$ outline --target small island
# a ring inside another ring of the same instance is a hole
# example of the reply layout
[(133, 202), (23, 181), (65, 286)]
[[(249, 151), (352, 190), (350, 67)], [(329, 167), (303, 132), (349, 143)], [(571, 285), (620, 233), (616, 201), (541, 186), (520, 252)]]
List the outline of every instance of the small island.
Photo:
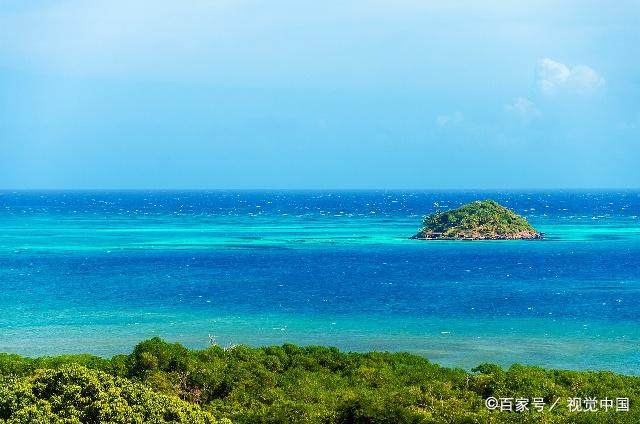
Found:
[(411, 237), (412, 239), (429, 240), (502, 240), (529, 239), (541, 239), (543, 235), (532, 227), (525, 218), (504, 207), (492, 200), (483, 200), (469, 203), (453, 210), (438, 212), (425, 217), (423, 221), (423, 226), (418, 234)]

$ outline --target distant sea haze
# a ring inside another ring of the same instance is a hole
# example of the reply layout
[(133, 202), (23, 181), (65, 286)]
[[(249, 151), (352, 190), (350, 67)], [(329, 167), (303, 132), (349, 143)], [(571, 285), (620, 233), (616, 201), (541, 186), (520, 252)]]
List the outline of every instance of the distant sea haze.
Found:
[[(444, 365), (469, 368), (482, 362), (521, 363), (563, 368), (604, 369), (640, 375), (640, 260), (640, 191), (495, 192), (325, 191), (226, 191), (20, 192), (3, 191), (0, 200), (0, 351), (34, 355), (81, 352), (109, 355), (129, 351), (138, 340), (156, 335), (194, 347), (206, 347), (210, 335), (222, 344), (241, 343), (253, 345), (292, 343), (333, 345), (348, 350), (399, 350), (415, 352)], [(489, 197), (525, 216), (547, 238), (533, 241), (424, 241), (407, 239), (417, 231), (424, 214)]]

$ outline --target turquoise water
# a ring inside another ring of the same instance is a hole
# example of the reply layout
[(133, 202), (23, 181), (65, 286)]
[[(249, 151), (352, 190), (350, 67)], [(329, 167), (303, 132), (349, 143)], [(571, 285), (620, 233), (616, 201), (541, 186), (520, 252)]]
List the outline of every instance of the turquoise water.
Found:
[[(34, 355), (82, 352), (110, 355), (129, 351), (138, 340), (157, 335), (195, 347), (205, 347), (211, 334), (222, 345), (241, 343), (260, 345), (286, 342), (334, 345), (347, 350), (405, 350), (419, 353), (440, 364), (469, 368), (481, 362), (522, 363), (566, 368), (607, 369), (640, 375), (640, 192), (434, 192), (100, 192), (0, 192), (0, 351)], [(422, 214), (483, 198), (493, 198), (523, 214), (548, 237), (543, 241), (472, 242), (407, 240), (417, 230)]]

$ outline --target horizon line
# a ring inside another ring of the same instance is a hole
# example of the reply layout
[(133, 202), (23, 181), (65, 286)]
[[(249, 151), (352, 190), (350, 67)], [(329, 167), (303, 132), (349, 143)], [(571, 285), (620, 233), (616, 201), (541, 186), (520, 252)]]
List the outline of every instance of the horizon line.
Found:
[(174, 187), (164, 188), (148, 188), (144, 187), (126, 188), (115, 187), (103, 188), (82, 187), (80, 188), (0, 188), (0, 192), (101, 192), (115, 191), (126, 192), (195, 192), (218, 191), (254, 191), (258, 192), (281, 191), (297, 192), (320, 191), (348, 192), (365, 191), (411, 191), (430, 192), (459, 191), (496, 192), (501, 191), (514, 192), (531, 191), (535, 192), (544, 191), (640, 191), (640, 187), (515, 187), (511, 188), (499, 187), (490, 187), (480, 188), (476, 187), (440, 188), (395, 187), (391, 188), (378, 187), (350, 188), (291, 188), (269, 187), (242, 188), (238, 187), (224, 188), (178, 188)]

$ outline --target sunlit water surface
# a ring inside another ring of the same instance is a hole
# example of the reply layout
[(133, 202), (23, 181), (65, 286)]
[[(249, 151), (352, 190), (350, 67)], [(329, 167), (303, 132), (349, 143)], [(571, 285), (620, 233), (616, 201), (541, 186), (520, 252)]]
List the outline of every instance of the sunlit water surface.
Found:
[[(444, 365), (469, 368), (481, 362), (520, 363), (576, 369), (607, 369), (640, 375), (640, 192), (383, 192), (217, 192), (0, 192), (0, 351), (34, 355), (85, 352), (107, 355), (127, 352), (140, 340), (157, 335), (198, 348), (207, 346), (210, 334), (222, 345), (241, 343), (253, 345), (292, 343), (334, 345), (347, 350), (399, 350), (415, 352)], [(422, 214), (483, 198), (492, 198), (524, 215), (548, 237), (541, 241), (414, 241), (407, 238), (418, 230)]]

